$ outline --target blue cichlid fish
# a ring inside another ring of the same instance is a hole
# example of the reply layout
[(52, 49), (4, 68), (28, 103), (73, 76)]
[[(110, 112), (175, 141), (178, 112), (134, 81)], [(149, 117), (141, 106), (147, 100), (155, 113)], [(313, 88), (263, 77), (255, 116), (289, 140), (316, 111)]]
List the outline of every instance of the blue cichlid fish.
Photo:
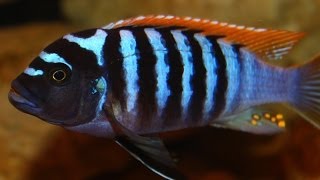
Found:
[(68, 129), (97, 136), (114, 138), (117, 143), (153, 171), (166, 178), (171, 179), (184, 178), (174, 169), (174, 164), (161, 140), (156, 137), (141, 136), (144, 134), (157, 133), (193, 127), (210, 125), (261, 134), (269, 134), (282, 131), (286, 125), (282, 115), (259, 106), (270, 103), (286, 103), (316, 127), (320, 128), (320, 58), (318, 57), (303, 66), (286, 68), (269, 65), (268, 60), (282, 59), (304, 34), (286, 31), (249, 28), (206, 20), (158, 15), (160, 16), (142, 16), (109, 24), (105, 27), (92, 29), (66, 35), (46, 47), (24, 72), (13, 81), (9, 97), (11, 103), (20, 110), (38, 117), (50, 123), (62, 126)]

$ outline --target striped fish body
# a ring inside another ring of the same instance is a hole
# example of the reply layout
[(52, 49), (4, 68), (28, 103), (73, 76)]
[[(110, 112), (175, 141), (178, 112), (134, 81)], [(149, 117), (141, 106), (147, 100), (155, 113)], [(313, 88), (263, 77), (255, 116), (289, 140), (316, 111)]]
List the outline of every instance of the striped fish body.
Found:
[(111, 93), (116, 100), (120, 102), (124, 119), (122, 123), (136, 132), (143, 133), (166, 131), (210, 124), (217, 120), (241, 111), (251, 106), (271, 102), (280, 102), (289, 100), (287, 90), (290, 85), (288, 78), (293, 72), (270, 66), (257, 60), (257, 57), (246, 49), (236, 44), (229, 43), (217, 36), (206, 36), (196, 31), (188, 30), (182, 30), (176, 27), (159, 28), (151, 27), (123, 27), (115, 29), (107, 30), (102, 29), (92, 30), (91, 34), (98, 34), (98, 31), (103, 31), (107, 34), (103, 48), (104, 65), (102, 66), (109, 89), (106, 93)]
[[(295, 95), (302, 76), (299, 68), (282, 68), (272, 66), (261, 60), (281, 59), (303, 35), (295, 32), (247, 28), (214, 21), (168, 16), (150, 16), (130, 19), (110, 24), (102, 28), (91, 29), (66, 35), (46, 47), (21, 75), (12, 84), (12, 90), (9, 96), (13, 104), (22, 111), (32, 114), (51, 123), (58, 124), (73, 130), (101, 136), (112, 136), (114, 132), (108, 121), (108, 117), (115, 112), (105, 113), (107, 107), (117, 103), (120, 116), (116, 119), (124, 126), (136, 133), (147, 133), (168, 131), (229, 121), (230, 116), (237, 115), (247, 109), (257, 105), (273, 102), (285, 102), (292, 103), (296, 101)], [(235, 130), (250, 125), (241, 123), (236, 125)], [(251, 128), (245, 127), (251, 132)]]
[(19, 110), (36, 116), (50, 123), (59, 125), (71, 130), (103, 137), (111, 137), (134, 157), (154, 172), (167, 179), (185, 179), (182, 174), (176, 171), (174, 163), (160, 138), (156, 137), (140, 136), (144, 134), (168, 131), (198, 126), (211, 125), (260, 134), (269, 134), (282, 131), (285, 126), (284, 116), (266, 108), (256, 106), (271, 103), (285, 103), (315, 126), (320, 128), (320, 93), (319, 89), (320, 69), (320, 55), (308, 63), (299, 67), (283, 68), (272, 66), (266, 63), (269, 60), (281, 59), (303, 35), (303, 34), (285, 31), (249, 28), (206, 20), (159, 15), (133, 18), (112, 23), (104, 27), (66, 35), (45, 48), (35, 60), (12, 83), (12, 88), (9, 93), (9, 100)]

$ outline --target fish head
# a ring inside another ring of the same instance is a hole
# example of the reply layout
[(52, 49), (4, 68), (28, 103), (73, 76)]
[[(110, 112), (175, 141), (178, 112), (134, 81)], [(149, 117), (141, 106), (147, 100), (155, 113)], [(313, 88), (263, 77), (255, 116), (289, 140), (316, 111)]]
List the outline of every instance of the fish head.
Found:
[[(9, 95), (9, 101), (18, 109), (24, 112), (35, 116), (49, 123), (62, 126), (67, 128), (82, 127), (78, 131), (100, 136), (106, 136), (110, 130), (108, 122), (103, 118), (103, 106), (106, 101), (107, 87), (107, 83), (103, 75), (103, 68), (97, 64), (97, 59), (96, 54), (89, 50), (80, 47), (77, 43), (71, 42), (62, 37), (54, 42), (42, 51), (20, 75), (16, 79), (12, 81), (11, 88)], [(104, 135), (95, 134), (93, 127), (97, 127), (104, 128)]]

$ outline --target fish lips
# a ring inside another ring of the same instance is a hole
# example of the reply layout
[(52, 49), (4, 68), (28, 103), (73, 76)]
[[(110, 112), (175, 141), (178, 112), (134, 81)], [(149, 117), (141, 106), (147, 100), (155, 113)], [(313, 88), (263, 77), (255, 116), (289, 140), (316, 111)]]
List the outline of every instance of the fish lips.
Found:
[(39, 106), (36, 102), (35, 99), (27, 89), (22, 86), (16, 80), (12, 82), (11, 88), (8, 95), (9, 100), (11, 104), (20, 110), (26, 113), (30, 114), (35, 115), (40, 112), (40, 110)]

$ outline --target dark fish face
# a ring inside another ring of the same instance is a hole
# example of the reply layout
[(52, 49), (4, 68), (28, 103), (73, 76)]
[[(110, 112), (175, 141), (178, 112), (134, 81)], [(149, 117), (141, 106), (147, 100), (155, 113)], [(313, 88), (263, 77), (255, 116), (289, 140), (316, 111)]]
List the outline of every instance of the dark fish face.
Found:
[(97, 58), (94, 53), (81, 47), (77, 44), (61, 38), (43, 50), (37, 58), (35, 58), (28, 68), (12, 82), (12, 86), (9, 95), (9, 100), (15, 107), (24, 112), (38, 117), (50, 123), (69, 127), (81, 125), (89, 122), (96, 118), (102, 111), (102, 107), (105, 102), (105, 98), (107, 89), (107, 84), (102, 75), (103, 75), (101, 66), (97, 65)]

